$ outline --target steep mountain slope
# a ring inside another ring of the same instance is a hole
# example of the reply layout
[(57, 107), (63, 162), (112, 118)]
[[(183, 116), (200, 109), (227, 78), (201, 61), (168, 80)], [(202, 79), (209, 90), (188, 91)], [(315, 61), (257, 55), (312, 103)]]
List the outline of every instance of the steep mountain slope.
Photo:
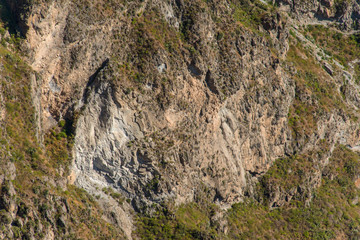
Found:
[[(334, 237), (338, 234), (344, 238), (357, 236), (354, 229), (358, 229), (356, 210), (359, 158), (353, 151), (359, 150), (359, 38), (357, 34), (360, 9), (358, 1), (304, 1), (196, 0), (94, 1), (50, 0), (44, 1), (8, 0), (2, 11), (9, 10), (11, 17), (3, 21), (15, 35), (9, 38), (3, 29), (4, 60), (15, 77), (12, 84), (3, 71), (2, 102), (1, 106), (4, 168), (13, 169), (2, 177), (2, 213), (8, 220), (4, 226), (3, 236), (34, 239), (42, 237), (46, 239), (74, 237), (85, 238), (100, 238), (90, 224), (96, 224), (106, 238), (240, 238), (297, 238)], [(332, 219), (314, 226), (312, 222), (319, 221), (317, 214), (330, 216), (334, 206), (342, 221)], [(22, 215), (21, 203), (34, 209), (30, 217)], [(45, 222), (30, 230), (23, 227), (30, 221)], [(253, 222), (264, 225), (254, 234)], [(83, 208), (89, 209), (90, 220), (83, 216)], [(302, 230), (295, 226), (301, 221), (308, 223)], [(323, 209), (317, 207), (325, 202), (331, 205)], [(298, 210), (305, 214), (294, 220)], [(21, 200), (26, 196), (32, 196), (28, 202)], [(40, 184), (44, 191), (33, 190)], [(18, 61), (10, 54), (21, 55)], [(245, 208), (253, 209), (252, 216)], [(330, 191), (335, 197), (329, 200)]]
[[(1, 158), (0, 165), (0, 239), (53, 239), (57, 238), (74, 239), (82, 238), (87, 239), (113, 239), (123, 238), (125, 234), (122, 231), (109, 226), (100, 207), (91, 196), (83, 190), (66, 184), (66, 179), (62, 177), (68, 157), (66, 134), (59, 131), (60, 127), (45, 136), (46, 146), (41, 146), (36, 139), (37, 133), (36, 119), (32, 96), (37, 75), (24, 61), (19, 48), (23, 40), (9, 35), (5, 29), (1, 27), (1, 39), (0, 54), (1, 58), (0, 113), (0, 154)], [(6, 10), (2, 4), (2, 16), (6, 15)]]

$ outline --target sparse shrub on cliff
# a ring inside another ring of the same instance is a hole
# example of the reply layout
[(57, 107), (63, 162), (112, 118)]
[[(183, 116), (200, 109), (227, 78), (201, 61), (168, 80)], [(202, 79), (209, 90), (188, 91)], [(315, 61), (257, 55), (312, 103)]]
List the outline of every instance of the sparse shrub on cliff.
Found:
[[(360, 222), (356, 212), (360, 210), (356, 200), (359, 192), (354, 183), (354, 170), (360, 167), (360, 156), (343, 146), (339, 146), (335, 149), (334, 154), (326, 168), (324, 170), (322, 176), (321, 186), (312, 193), (312, 202), (307, 207), (303, 201), (295, 200), (290, 201), (288, 206), (282, 206), (271, 210), (266, 206), (252, 201), (235, 204), (229, 211), (229, 237), (232, 239), (254, 239), (258, 238), (281, 239), (331, 239), (340, 233), (345, 238), (359, 237)], [(278, 179), (273, 184), (283, 184), (290, 180), (294, 180), (293, 175), (296, 171), (293, 167), (295, 161), (302, 161), (298, 158), (298, 160), (292, 159), (285, 161), (282, 159), (276, 161), (274, 165), (264, 177), (265, 179), (269, 178)], [(307, 168), (299, 165), (298, 170), (303, 169), (305, 174), (309, 174), (309, 170), (313, 167), (310, 160)], [(297, 182), (293, 182), (293, 186), (302, 184), (297, 179)], [(309, 175), (299, 175), (300, 178), (306, 178), (311, 176)]]
[(355, 34), (347, 35), (343, 34), (337, 30), (333, 29), (320, 25), (310, 25), (305, 28), (305, 34), (313, 37), (318, 45), (322, 47), (328, 53), (341, 63), (344, 67), (349, 67), (349, 63), (354, 60), (360, 58), (360, 53), (359, 36)]
[(216, 227), (217, 227), (216, 223), (210, 218), (212, 217), (210, 212), (211, 208), (209, 205), (205, 205), (201, 206), (195, 203), (190, 203), (179, 206), (175, 213), (166, 209), (159, 209), (151, 216), (140, 216), (137, 220), (137, 229), (134, 234), (142, 239), (214, 239), (218, 239), (219, 237)]

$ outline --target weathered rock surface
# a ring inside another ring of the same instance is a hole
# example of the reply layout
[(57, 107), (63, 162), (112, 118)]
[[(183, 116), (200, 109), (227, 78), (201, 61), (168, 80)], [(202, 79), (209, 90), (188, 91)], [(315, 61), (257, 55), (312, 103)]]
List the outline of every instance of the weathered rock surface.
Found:
[(340, 29), (347, 31), (356, 30), (360, 29), (359, 21), (360, 13), (360, 6), (357, 0), (343, 1), (325, 0), (321, 1), (317, 0), (303, 1), (277, 0), (275, 2), (280, 5), (280, 9), (294, 13), (295, 17), (303, 23), (308, 24), (316, 20), (321, 22), (333, 24), (338, 25)]
[[(130, 200), (136, 211), (143, 211), (149, 204), (173, 201), (177, 204), (193, 201), (205, 185), (209, 190), (212, 200), (224, 208), (249, 196), (255, 196), (254, 187), (258, 180), (278, 158), (318, 150), (324, 140), (330, 149), (317, 159), (317, 169), (309, 175), (301, 187), (287, 192), (270, 185), (270, 207), (279, 207), (299, 195), (311, 202), (311, 191), (321, 183), (321, 172), (338, 143), (356, 148), (360, 140), (358, 124), (352, 120), (349, 113), (340, 109), (332, 109), (317, 118), (317, 127), (310, 135), (294, 136), (289, 126), (289, 111), (297, 96), (304, 101), (315, 101), (310, 93), (297, 93), (296, 70), (286, 62), (289, 45), (289, 30), (291, 26), (281, 12), (263, 14), (256, 27), (234, 21), (235, 9), (226, 1), (131, 1), (114, 0), (104, 4), (98, 2), (62, 0), (42, 2), (18, 9), (11, 2), (11, 7), (26, 15), (17, 19), (23, 24), (29, 63), (38, 75), (33, 81), (41, 90), (33, 93), (36, 108), (40, 113), (39, 131), (43, 134), (63, 119), (73, 123), (74, 142), (72, 172), (68, 180), (95, 195), (102, 194), (101, 189), (111, 186)], [(311, 23), (315, 19), (338, 24), (343, 31), (358, 30), (359, 3), (350, 0), (340, 6), (333, 1), (295, 1), (279, 0), (280, 9), (296, 14), (291, 24)], [(335, 67), (319, 57), (319, 48), (309, 42), (294, 28), (299, 43), (313, 50), (313, 58), (324, 67), (330, 80), (335, 82), (344, 96), (344, 104), (356, 110), (359, 106), (359, 92), (351, 73)], [(103, 197), (101, 201), (104, 207), (116, 212), (115, 222), (131, 237), (132, 223), (129, 206), (112, 206), (112, 199)], [(344, 74), (350, 78), (346, 86), (342, 80)], [(66, 221), (59, 217), (60, 226)], [(4, 201), (5, 206), (12, 204)]]

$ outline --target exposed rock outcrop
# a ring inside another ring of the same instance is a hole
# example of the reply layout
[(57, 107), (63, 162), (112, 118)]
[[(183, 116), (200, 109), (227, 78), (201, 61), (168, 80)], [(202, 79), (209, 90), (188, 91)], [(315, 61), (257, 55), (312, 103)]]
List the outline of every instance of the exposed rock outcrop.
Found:
[[(271, 41), (243, 29), (237, 30), (236, 34), (224, 36), (223, 31), (231, 30), (231, 11), (225, 2), (218, 4), (215, 9), (224, 20), (223, 24), (214, 23), (208, 11), (195, 12), (202, 7), (209, 8), (197, 2), (186, 4), (175, 2), (114, 3), (110, 12), (103, 12), (104, 18), (86, 16), (85, 7), (97, 13), (101, 12), (100, 6), (89, 2), (77, 3), (70, 1), (51, 1), (33, 8), (27, 19), (28, 30), (27, 36), (33, 69), (38, 71), (42, 79), (41, 105), (44, 132), (62, 118), (71, 119), (76, 114), (74, 158), (74, 169), (78, 185), (94, 192), (97, 184), (101, 187), (111, 185), (136, 202), (147, 200), (159, 202), (171, 198), (180, 202), (192, 200), (197, 184), (204, 183), (214, 189), (214, 198), (224, 203), (238, 201), (243, 197), (249, 176), (259, 176), (267, 170), (276, 158), (312, 147), (320, 139), (330, 122), (324, 119), (324, 126), (306, 146), (295, 146), (287, 123), (288, 112), (295, 95), (295, 85), (290, 74), (279, 64), (287, 49), (288, 27), (280, 14), (264, 17), (260, 31), (270, 35)], [(284, 5), (288, 4), (293, 12), (311, 17), (317, 17), (321, 6), (334, 12), (328, 19), (338, 17), (339, 10), (334, 3), (313, 1), (303, 4), (283, 1)], [(156, 40), (157, 29), (147, 31), (159, 23), (170, 37), (181, 29), (188, 43), (174, 43), (173, 49), (163, 46), (162, 40)], [(125, 14), (132, 11), (144, 15), (131, 23)], [(162, 22), (145, 22), (154, 13)], [(139, 71), (134, 77), (127, 71)], [(173, 54), (180, 52), (184, 55), (180, 58)], [(128, 40), (127, 36), (140, 37)], [(132, 78), (144, 85), (132, 82)], [(343, 143), (349, 143), (345, 135)], [(334, 130), (340, 123), (335, 121)], [(271, 45), (275, 48), (276, 53), (272, 52)], [(338, 131), (328, 130), (336, 135)], [(124, 67), (123, 73), (117, 71)], [(339, 140), (333, 139), (334, 145)]]
[(340, 29), (345, 31), (358, 30), (360, 29), (359, 21), (360, 13), (360, 6), (357, 0), (348, 0), (340, 1), (328, 0), (318, 1), (320, 0), (302, 1), (276, 0), (275, 2), (280, 5), (280, 9), (293, 13), (298, 20), (303, 23), (310, 23), (314, 21), (314, 20), (335, 25), (337, 25)]
[[(219, 0), (209, 1), (131, 1), (113, 0), (104, 4), (100, 2), (63, 0), (59, 1), (17, 2), (20, 8), (9, 2), (26, 37), (27, 60), (35, 72), (31, 82), (41, 90), (33, 92), (33, 100), (41, 119), (38, 123), (40, 136), (57, 125), (60, 120), (65, 119), (74, 138), (72, 152), (73, 162), (68, 180), (98, 197), (103, 206), (116, 214), (106, 219), (123, 227), (127, 236), (131, 238), (132, 225), (130, 204), (120, 206), (102, 193), (104, 188), (111, 187), (126, 197), (134, 209), (141, 212), (152, 211), (145, 208), (154, 203), (173, 202), (177, 204), (194, 201), (205, 185), (212, 201), (225, 208), (248, 197), (257, 198), (256, 185), (278, 158), (317, 152), (326, 144), (326, 150), (314, 160), (315, 171), (308, 173), (300, 186), (289, 190), (275, 185), (265, 184), (269, 194), (269, 207), (284, 206), (293, 199), (302, 198), (308, 205), (312, 198), (312, 190), (321, 185), (322, 171), (337, 144), (359, 147), (359, 128), (356, 121), (359, 95), (358, 87), (353, 79), (354, 71), (347, 72), (338, 62), (330, 62), (323, 50), (305, 37), (299, 28), (303, 24), (323, 23), (339, 25), (339, 29), (348, 31), (358, 30), (360, 9), (357, 1), (343, 1), (342, 6), (331, 0), (293, 1), (281, 0), (272, 2), (279, 4), (280, 11), (267, 2), (249, 1), (231, 3)], [(336, 90), (331, 110), (322, 106), (318, 94), (310, 91), (311, 87), (323, 94), (331, 92), (319, 87), (316, 77), (288, 62), (289, 44), (307, 50), (295, 56), (304, 60), (311, 59), (319, 66), (322, 81)], [(290, 113), (300, 114), (303, 109), (294, 109), (297, 101), (322, 110), (311, 112), (314, 123), (296, 134), (290, 123)], [(316, 83), (299, 83), (299, 79), (307, 77)], [(293, 13), (294, 20), (284, 16), (283, 11)], [(58, 224), (62, 225), (66, 221), (59, 217)], [(343, 76), (349, 77), (344, 83)], [(0, 102), (0, 121), (2, 107)]]

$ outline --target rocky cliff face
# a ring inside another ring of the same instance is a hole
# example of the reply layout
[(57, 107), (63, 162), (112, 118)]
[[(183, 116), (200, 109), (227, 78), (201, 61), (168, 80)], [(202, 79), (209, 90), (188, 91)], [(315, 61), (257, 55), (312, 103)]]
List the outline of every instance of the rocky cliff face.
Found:
[[(81, 1), (62, 0), (62, 1), (8, 2), (25, 37), (22, 48), (33, 71), (33, 103), (39, 117), (36, 125), (40, 142), (44, 143), (44, 136), (62, 123), (68, 134), (73, 134), (73, 144), (69, 147), (72, 159), (69, 172), (62, 171), (61, 175), (70, 183), (84, 189), (98, 198), (104, 208), (113, 213), (107, 220), (121, 226), (130, 239), (132, 230), (131, 207), (139, 212), (152, 213), (151, 204), (173, 203), (177, 205), (195, 201), (206, 192), (206, 198), (225, 209), (234, 203), (250, 198), (265, 201), (257, 190), (260, 183), (267, 190), (267, 204), (272, 208), (288, 205), (292, 199), (303, 199), (309, 206), (314, 189), (320, 186), (323, 173), (336, 146), (341, 143), (357, 151), (359, 145), (358, 106), (357, 60), (353, 54), (350, 62), (329, 57), (329, 50), (317, 44), (303, 24), (333, 26), (338, 28), (333, 31), (349, 34), (358, 29), (359, 4), (355, 1), (246, 1), (121, 1)], [(306, 173), (297, 186), (289, 188), (263, 177), (278, 158), (309, 155), (316, 170)], [(129, 200), (122, 205), (103, 193), (109, 186)]]
[[(213, 198), (230, 203), (241, 199), (249, 176), (264, 173), (274, 160), (290, 150), (291, 135), (287, 126), (287, 114), (294, 95), (294, 83), (282, 68), (279, 58), (287, 52), (288, 29), (280, 14), (268, 17), (261, 31), (274, 37), (272, 42), (240, 26), (234, 28), (231, 7), (224, 3), (217, 5), (215, 10), (204, 4), (175, 2), (116, 3), (109, 14), (94, 3), (76, 3), (64, 1), (53, 2), (30, 13), (28, 36), (33, 68), (41, 73), (42, 83), (42, 125), (45, 131), (63, 117), (70, 119), (77, 113), (74, 152), (74, 176), (78, 185), (89, 188), (114, 186), (132, 199), (158, 201), (174, 198), (181, 202), (192, 200), (200, 183), (205, 183), (213, 189)], [(211, 15), (216, 10), (224, 22), (216, 24)], [(108, 14), (98, 19), (85, 16), (90, 12)], [(128, 18), (128, 11), (136, 12), (140, 17)], [(184, 41), (178, 39), (178, 34), (183, 34)], [(237, 31), (228, 36), (227, 31)], [(270, 49), (272, 43), (276, 48)], [(206, 8), (202, 13), (197, 11)]]
[(359, 30), (359, 21), (360, 7), (358, 2), (353, 0), (335, 1), (337, 0), (329, 0), (317, 1), (319, 0), (303, 1), (301, 2), (299, 1), (277, 0), (273, 2), (276, 2), (284, 10), (293, 14), (296, 18), (302, 22), (307, 23), (312, 23), (315, 19), (319, 21), (331, 21), (333, 25), (338, 25), (339, 28), (345, 31), (355, 30)]

